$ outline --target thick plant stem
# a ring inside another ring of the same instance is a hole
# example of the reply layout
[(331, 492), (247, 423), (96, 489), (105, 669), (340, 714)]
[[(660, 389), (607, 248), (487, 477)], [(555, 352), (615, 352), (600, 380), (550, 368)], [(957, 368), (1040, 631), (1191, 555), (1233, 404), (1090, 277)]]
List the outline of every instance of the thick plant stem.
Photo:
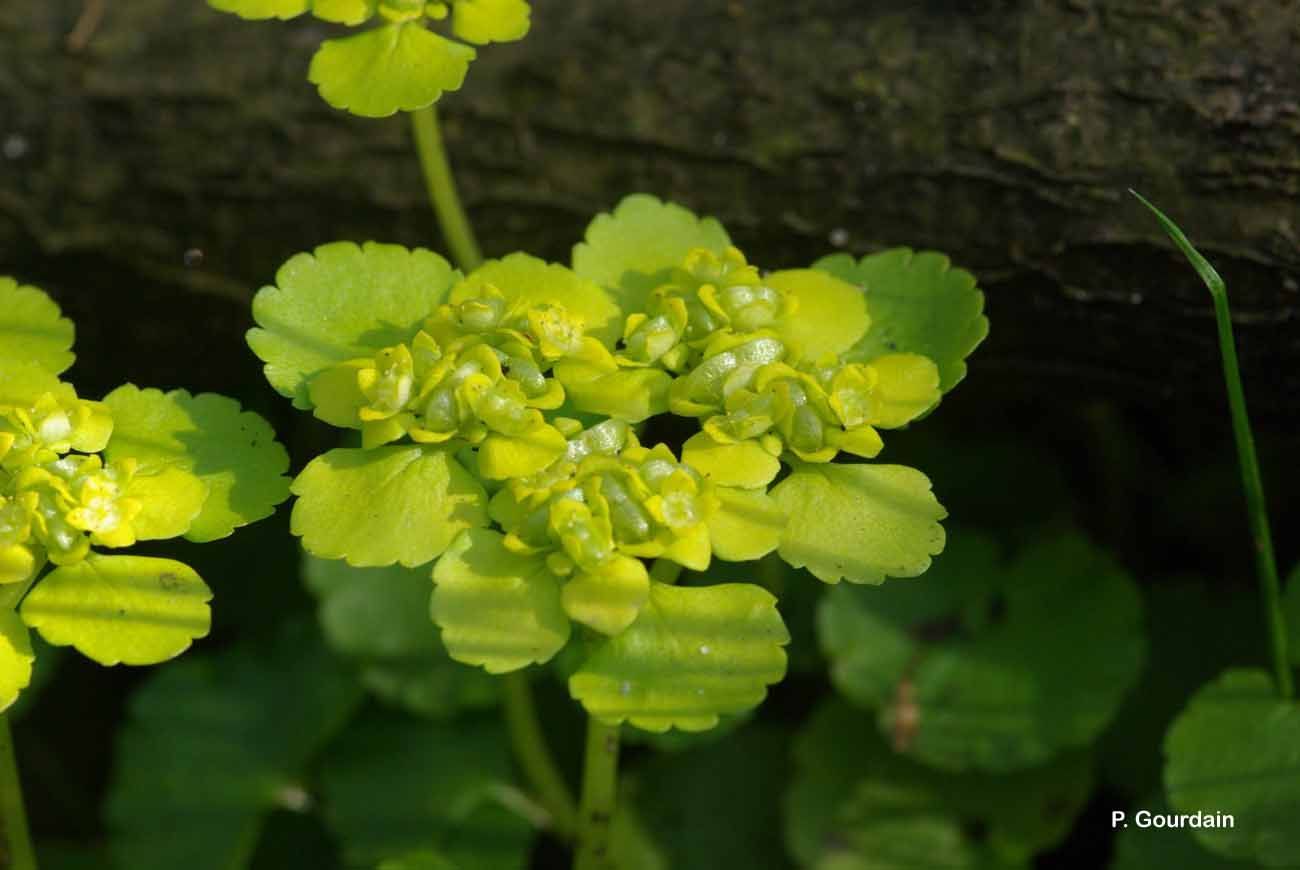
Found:
[(456, 265), (466, 273), (481, 265), (483, 258), (471, 226), (460, 200), (441, 134), (435, 108), (431, 106), (410, 113), (417, 151), (431, 202), (440, 228)]
[(1293, 698), (1294, 688), (1289, 656), (1287, 627), (1281, 601), (1280, 585), (1272, 542), (1266, 501), (1240, 374), (1225, 283), (1212, 266), (1194, 247), (1178, 227), (1153, 205), (1134, 191), (1130, 191), (1152, 212), (1170, 237), (1188, 259), (1211, 293), (1215, 311), (1224, 377), (1254, 547), (1257, 572), (1261, 585), (1274, 662), (1275, 678), (1280, 696)]
[(0, 715), (0, 870), (36, 870), (37, 865), (29, 831), (14, 747), (7, 716)]
[(607, 726), (591, 716), (588, 723), (578, 827), (578, 840), (573, 869), (578, 870), (615, 870), (610, 848), (610, 828), (616, 806), (619, 750), (619, 726)]
[(504, 709), (515, 757), (536, 799), (550, 815), (553, 830), (562, 837), (569, 840), (574, 836), (577, 820), (577, 809), (573, 798), (546, 743), (534, 705), (529, 681), (523, 672), (517, 671), (503, 676), (504, 698)]

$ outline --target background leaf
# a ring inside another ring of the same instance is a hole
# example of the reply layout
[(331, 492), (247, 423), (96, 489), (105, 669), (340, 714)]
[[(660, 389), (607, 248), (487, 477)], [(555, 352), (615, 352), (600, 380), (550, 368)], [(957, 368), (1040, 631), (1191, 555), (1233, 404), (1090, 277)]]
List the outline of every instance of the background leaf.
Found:
[(425, 564), (441, 554), (461, 530), (487, 525), (486, 496), (479, 482), (445, 451), (411, 445), (370, 449), (334, 449), (313, 460), (296, 478), (291, 489), (298, 498), (291, 517), (292, 532), (302, 537), (305, 549), (322, 558), (343, 558), (357, 567), (379, 567), (397, 562), (410, 567)]
[(1193, 835), (1206, 847), (1228, 858), (1254, 860), (1267, 867), (1291, 867), (1300, 863), (1300, 828), (1295, 822), (1300, 816), (1300, 704), (1278, 698), (1270, 675), (1260, 670), (1230, 670), (1195, 694), (1182, 714), (1175, 720), (1165, 740), (1165, 786), (1170, 805), (1180, 813), (1224, 813), (1234, 815), (1234, 827), (1193, 829)]
[(326, 102), (335, 107), (363, 117), (385, 117), (397, 112), (421, 109), (437, 101), (444, 91), (456, 91), (462, 86), (470, 62), (477, 56), (474, 49), (431, 32), (419, 21), (386, 24), (349, 36), (325, 41), (312, 59), (308, 76)]
[(71, 350), (74, 342), (74, 324), (63, 316), (57, 304), (40, 289), (32, 286), (20, 286), (13, 278), (0, 276), (0, 366), (34, 363), (54, 374), (59, 374), (71, 366), (75, 358)]
[(192, 568), (174, 560), (134, 556), (101, 556), (92, 554), (81, 562), (55, 569), (39, 581), (23, 602), (20, 613), (25, 624), (38, 630), (48, 643), (72, 647), (103, 665), (148, 665), (171, 659), (189, 647), (193, 639), (208, 635), (212, 593)]
[(715, 727), (720, 715), (740, 713), (761, 703), (768, 686), (783, 679), (787, 664), (783, 646), (790, 639), (770, 593), (751, 584), (727, 584), (705, 587), (677, 587), (655, 582), (635, 622), (621, 633), (593, 644), (591, 655), (569, 679), (570, 692), (592, 715), (608, 722), (627, 722), (649, 731), (661, 732), (673, 727), (695, 732)]
[(574, 247), (572, 258), (573, 268), (579, 275), (615, 292), (625, 313), (641, 310), (649, 291), (666, 281), (674, 267), (680, 266), (690, 250), (699, 247), (721, 254), (731, 242), (723, 226), (712, 218), (699, 218), (684, 207), (644, 194), (633, 194), (622, 199), (612, 212), (599, 214), (587, 228), (584, 241)]
[(454, 722), (434, 723), (389, 711), (368, 709), (330, 746), (322, 761), (321, 778), (327, 806), (327, 819), (342, 843), (348, 866), (368, 866), (418, 850), (432, 849), (459, 870), (523, 870), (532, 837), (532, 827), (506, 805), (520, 797), (511, 783), (508, 740), (498, 718), (466, 717)]
[(429, 251), (369, 242), (362, 246), (347, 242), (335, 242), (292, 257), (276, 274), (276, 286), (262, 287), (253, 300), (253, 316), (259, 326), (250, 330), (246, 340), (256, 355), (266, 363), (265, 374), (272, 386), (301, 409), (311, 409), (306, 383), (320, 371), (346, 360), (371, 356), (382, 348), (409, 340), (446, 294), (457, 275), (443, 258)]
[(852, 583), (881, 584), (887, 576), (913, 577), (928, 570), (932, 557), (944, 548), (945, 536), (939, 521), (948, 515), (932, 494), (930, 482), (920, 471), (902, 466), (866, 464), (801, 464), (770, 492), (773, 499), (789, 518), (777, 552), (794, 568), (805, 567), (820, 580), (833, 584), (845, 579)]
[(813, 267), (864, 287), (872, 327), (849, 356), (866, 361), (888, 353), (907, 352), (930, 357), (939, 367), (941, 388), (945, 393), (957, 385), (966, 374), (965, 358), (988, 336), (989, 322), (983, 314), (984, 299), (971, 273), (952, 268), (947, 257), (935, 252), (916, 253), (904, 247), (866, 256), (856, 262), (847, 254), (832, 255), (819, 260)]
[(1002, 776), (977, 773), (953, 774), (934, 770), (892, 752), (879, 737), (870, 732), (868, 716), (837, 700), (820, 707), (799, 736), (795, 748), (796, 771), (786, 802), (786, 843), (801, 867), (852, 870), (903, 870), (929, 868), (995, 868), (1028, 867), (1031, 857), (1063, 839), (1088, 796), (1092, 776), (1087, 755), (1066, 755), (1049, 765)]
[(819, 607), (819, 636), (832, 665), (832, 680), (843, 696), (879, 713), (879, 726), (895, 747), (921, 761), (950, 770), (1009, 771), (1043, 763), (1062, 750), (1087, 744), (1107, 726), (1139, 674), (1144, 654), (1140, 603), (1134, 583), (1111, 559), (1074, 534), (1047, 538), (1027, 548), (1011, 565), (1004, 565), (989, 540), (975, 535), (954, 537), (947, 552), (923, 583), (895, 583), (877, 590), (845, 586), (832, 588)]
[(113, 853), (119, 867), (221, 870), (246, 864), (256, 845), (263, 818), (276, 806), (300, 800), (300, 778), (309, 760), (352, 713), (361, 695), (356, 685), (306, 622), (289, 623), (272, 644), (246, 644), (211, 656), (196, 656), (159, 671), (131, 697), (129, 720), (118, 742), (116, 774), (106, 805)]
[(104, 398), (112, 413), (115, 427), (104, 454), (111, 460), (131, 457), (140, 461), (140, 470), (147, 473), (173, 467), (192, 474), (205, 484), (208, 494), (201, 511), (184, 535), (191, 541), (205, 542), (227, 537), (237, 528), (269, 516), (289, 496), (288, 455), (267, 422), (254, 412), (243, 411), (235, 400), (208, 392), (194, 397), (182, 389), (165, 393), (124, 384)]
[(431, 586), (428, 567), (354, 568), (339, 560), (323, 560), (308, 555), (304, 557), (303, 571), (306, 582), (319, 599), (319, 619), (326, 638), (335, 651), (358, 663), (361, 683), (381, 698), (418, 713), (438, 718), (450, 718), (462, 710), (489, 707), (497, 702), (499, 694), (495, 681), (482, 671), (451, 660), (428, 617)]

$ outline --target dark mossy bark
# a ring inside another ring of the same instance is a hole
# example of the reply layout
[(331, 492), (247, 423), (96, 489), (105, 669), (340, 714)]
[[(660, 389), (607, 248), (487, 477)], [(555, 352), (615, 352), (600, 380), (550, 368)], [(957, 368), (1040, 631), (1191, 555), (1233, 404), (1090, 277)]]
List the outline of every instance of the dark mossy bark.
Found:
[[(444, 99), (447, 134), (469, 207), (488, 253), (521, 248), (562, 260), (590, 217), (628, 191), (646, 190), (720, 217), (755, 258), (768, 267), (799, 265), (837, 248), (861, 252), (899, 244), (942, 250), (978, 273), (987, 291), (995, 332), (972, 369), (985, 388), (1030, 395), (1118, 396), (1159, 405), (1180, 396), (1221, 408), (1211, 307), (1203, 288), (1124, 189), (1138, 187), (1184, 225), (1229, 280), (1249, 390), (1259, 416), (1293, 428), (1300, 394), (1300, 15), (1287, 0), (748, 1), (538, 0), (533, 34), (522, 44), (484, 49), (464, 91)], [(134, 380), (235, 390), (258, 375), (240, 340), (251, 294), (291, 254), (340, 237), (426, 244), (435, 239), (403, 118), (363, 121), (331, 111), (304, 80), (310, 53), (331, 28), (315, 22), (251, 23), (210, 11), (198, 0), (138, 0), (113, 4), (83, 52), (65, 48), (83, 0), (16, 3), (0, 20), (0, 269), (48, 286), (80, 323), (82, 353), (116, 353)]]

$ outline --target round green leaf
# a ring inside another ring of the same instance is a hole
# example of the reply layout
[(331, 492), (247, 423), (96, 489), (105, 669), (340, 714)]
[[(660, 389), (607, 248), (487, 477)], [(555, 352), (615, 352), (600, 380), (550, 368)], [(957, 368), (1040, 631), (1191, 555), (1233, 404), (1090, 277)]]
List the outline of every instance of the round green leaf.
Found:
[(14, 611), (5, 608), (0, 610), (0, 714), (8, 709), (17, 699), (22, 690), (31, 682), (35, 658), (28, 629)]
[(978, 773), (953, 774), (932, 769), (895, 753), (870, 731), (868, 716), (837, 700), (821, 706), (798, 736), (794, 752), (796, 772), (786, 799), (785, 829), (788, 848), (801, 867), (858, 870), (902, 870), (944, 867), (986, 870), (1030, 866), (1031, 857), (1064, 839), (1090, 794), (1091, 762), (1084, 754), (1064, 755), (1048, 765), (1001, 776)]
[(530, 26), (530, 5), (524, 0), (458, 0), (453, 4), (452, 21), (453, 32), (457, 37), (476, 44), (518, 41), (528, 34)]
[(505, 806), (514, 792), (510, 770), (509, 743), (499, 718), (466, 717), (454, 722), (434, 723), (382, 710), (367, 710), (329, 746), (320, 764), (327, 822), (339, 838), (348, 867), (365, 867), (418, 850), (433, 850), (461, 870), (524, 870), (532, 837), (532, 826)]
[(278, 392), (293, 399), (296, 408), (312, 408), (307, 385), (313, 376), (343, 361), (374, 355), (378, 350), (410, 340), (444, 297), (458, 276), (443, 258), (429, 251), (370, 242), (360, 247), (350, 242), (335, 242), (289, 259), (276, 275), (276, 285), (261, 289), (253, 300), (253, 316), (259, 326), (250, 330), (246, 339), (254, 352), (265, 364), (266, 378)]
[(786, 668), (784, 646), (790, 639), (771, 594), (756, 585), (727, 584), (705, 587), (681, 587), (652, 582), (649, 597), (634, 623), (621, 633), (595, 644), (591, 655), (569, 679), (570, 693), (595, 717), (612, 724), (626, 721), (647, 731), (661, 732), (674, 727), (697, 732), (714, 727), (722, 714), (737, 714), (758, 705), (766, 695), (766, 687), (783, 679)]
[(851, 357), (867, 361), (889, 353), (916, 353), (933, 359), (939, 368), (941, 388), (945, 393), (957, 385), (966, 374), (965, 358), (988, 336), (989, 322), (983, 314), (984, 299), (974, 277), (964, 270), (951, 268), (949, 258), (934, 252), (916, 253), (906, 248), (898, 248), (854, 260), (850, 255), (836, 254), (819, 260), (813, 267), (864, 288), (872, 327), (852, 351)]
[(414, 712), (445, 719), (462, 710), (492, 706), (498, 699), (497, 684), (486, 673), (451, 660), (427, 617), (430, 588), (428, 570), (392, 566), (381, 568), (354, 568), (339, 560), (325, 560), (304, 556), (304, 578), (319, 600), (319, 620), (331, 648), (359, 664), (361, 682), (378, 696)]
[(750, 561), (759, 559), (776, 549), (786, 523), (786, 516), (773, 499), (763, 490), (746, 490), (720, 486), (715, 489), (720, 504), (708, 520), (708, 524), (713, 552), (718, 558), (730, 561)]
[(362, 696), (345, 667), (331, 656), (309, 622), (290, 622), (270, 644), (243, 644), (214, 655), (194, 655), (157, 672), (131, 697), (127, 723), (119, 733), (114, 780), (106, 801), (115, 867), (214, 870), (249, 866), (265, 818), (276, 808), (303, 800), (302, 776), (327, 739), (348, 720)]
[(324, 41), (312, 60), (308, 76), (326, 102), (335, 107), (363, 117), (385, 117), (400, 111), (412, 111), (431, 105), (446, 91), (455, 91), (461, 87), (470, 63), (477, 55), (473, 48), (447, 39), (426, 29), (419, 21), (386, 24), (351, 36)]
[(825, 356), (838, 356), (850, 348), (867, 334), (870, 322), (865, 301), (859, 287), (825, 272), (813, 269), (776, 271), (764, 277), (764, 283), (794, 299), (798, 305), (793, 314), (778, 322), (778, 332), (799, 351), (803, 358), (816, 361)]
[(441, 630), (443, 643), (454, 660), (480, 666), (491, 673), (503, 673), (550, 660), (568, 641), (572, 627), (562, 604), (559, 580), (548, 569), (542, 556), (522, 556), (505, 549), (502, 534), (486, 529), (471, 529), (461, 534), (434, 567), (431, 617)]
[(0, 367), (15, 364), (35, 364), (54, 374), (61, 373), (72, 365), (75, 357), (71, 350), (74, 340), (74, 327), (71, 321), (62, 317), (58, 305), (40, 289), (32, 286), (20, 286), (13, 278), (0, 276)]
[(73, 646), (80, 652), (103, 665), (149, 665), (171, 659), (188, 648), (193, 640), (207, 635), (210, 624), (210, 590), (192, 568), (174, 560), (129, 556), (90, 556), (81, 562), (53, 570), (34, 587), (21, 606), (22, 621), (39, 631), (46, 641), (57, 646)]
[(124, 495), (141, 502), (142, 510), (131, 523), (138, 540), (162, 540), (187, 534), (198, 519), (208, 499), (209, 490), (207, 484), (191, 472), (179, 467), (165, 465), (138, 473), (130, 480)]
[(311, 4), (313, 16), (322, 20), (353, 26), (360, 25), (374, 16), (379, 0), (312, 0)]
[(633, 194), (624, 198), (612, 212), (599, 214), (587, 228), (584, 241), (575, 246), (572, 257), (573, 268), (582, 277), (591, 280), (615, 293), (625, 313), (641, 310), (650, 291), (667, 280), (673, 268), (680, 266), (691, 249), (704, 248), (721, 254), (731, 243), (723, 226), (712, 218), (699, 218), (687, 209), (646, 194)]
[(888, 577), (916, 577), (930, 568), (931, 557), (943, 551), (946, 536), (939, 522), (948, 514), (932, 494), (930, 482), (920, 471), (902, 466), (863, 464), (804, 464), (772, 490), (773, 500), (789, 518), (778, 551), (783, 559), (796, 568), (806, 567), (818, 579), (833, 584), (845, 579), (852, 583), (880, 584)]
[(821, 643), (832, 664), (832, 682), (849, 700), (879, 711), (879, 725), (896, 749), (934, 766), (952, 770), (1011, 771), (1042, 763), (1062, 750), (1090, 743), (1108, 725), (1140, 672), (1145, 649), (1139, 596), (1131, 579), (1109, 557), (1075, 535), (1046, 539), (1028, 549), (1009, 565), (1001, 564), (996, 546), (980, 536), (956, 536), (924, 582), (871, 589), (837, 586), (822, 601), (817, 619)]
[(462, 291), (475, 296), (484, 285), (493, 285), (502, 291), (508, 299), (516, 299), (527, 305), (551, 304), (560, 305), (583, 319), (588, 332), (610, 346), (621, 335), (622, 321), (619, 307), (607, 292), (591, 280), (581, 277), (565, 266), (551, 263), (524, 253), (514, 253), (498, 260), (489, 260), (469, 275), (456, 290), (458, 296)]
[(1229, 670), (1195, 694), (1166, 736), (1164, 782), (1170, 805), (1180, 813), (1231, 814), (1233, 826), (1193, 828), (1192, 833), (1205, 848), (1232, 859), (1253, 860), (1266, 867), (1294, 867), (1300, 864), (1300, 777), (1300, 703), (1279, 698), (1269, 674), (1256, 670)]
[(207, 497), (185, 536), (190, 540), (204, 542), (226, 537), (238, 528), (266, 517), (289, 496), (288, 455), (263, 417), (243, 410), (235, 400), (209, 393), (192, 396), (182, 389), (167, 393), (125, 385), (110, 393), (104, 400), (113, 414), (114, 430), (105, 452), (108, 459), (137, 458), (142, 473), (153, 473), (169, 467), (187, 472), (206, 484)]
[(342, 558), (357, 567), (378, 567), (398, 562), (409, 567), (425, 564), (443, 552), (461, 530), (487, 525), (486, 494), (478, 481), (445, 451), (410, 445), (372, 449), (334, 449), (313, 460), (293, 482), (292, 491), (298, 497), (291, 516), (291, 529), (311, 554), (330, 559)]
[(219, 11), (235, 14), (242, 18), (250, 20), (273, 19), (290, 19), (306, 13), (311, 5), (311, 0), (207, 0), (210, 6)]

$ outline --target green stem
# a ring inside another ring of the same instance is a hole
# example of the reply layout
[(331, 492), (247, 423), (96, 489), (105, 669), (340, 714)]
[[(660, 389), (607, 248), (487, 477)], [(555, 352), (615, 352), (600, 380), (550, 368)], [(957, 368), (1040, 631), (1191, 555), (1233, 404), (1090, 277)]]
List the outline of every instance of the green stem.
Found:
[(1213, 299), (1224, 375), (1255, 554), (1256, 567), (1263, 593), (1266, 619), (1269, 628), (1277, 688), (1283, 698), (1293, 698), (1294, 690), (1289, 657), (1287, 628), (1281, 601), (1281, 594), (1267, 511), (1267, 506), (1240, 374), (1225, 283), (1214, 268), (1194, 247), (1178, 227), (1153, 205), (1134, 191), (1130, 191), (1154, 214), (1166, 232), (1187, 258), (1208, 288)]
[(478, 267), (484, 260), (466, 214), (460, 200), (441, 134), (435, 107), (431, 106), (410, 113), (417, 151), (431, 202), (439, 225), (453, 258), (462, 271), (468, 272)]
[(19, 773), (17, 766), (13, 742), (7, 716), (0, 715), (0, 867), (4, 870), (36, 870), (37, 864), (28, 826)]
[(616, 807), (619, 746), (619, 726), (608, 726), (591, 717), (588, 722), (578, 833), (578, 841), (573, 870), (613, 870), (614, 864), (610, 849), (610, 827)]
[(567, 839), (573, 837), (577, 820), (577, 809), (573, 799), (545, 740), (536, 711), (528, 678), (520, 670), (503, 676), (505, 715), (515, 756), (537, 800), (549, 812), (554, 832)]

